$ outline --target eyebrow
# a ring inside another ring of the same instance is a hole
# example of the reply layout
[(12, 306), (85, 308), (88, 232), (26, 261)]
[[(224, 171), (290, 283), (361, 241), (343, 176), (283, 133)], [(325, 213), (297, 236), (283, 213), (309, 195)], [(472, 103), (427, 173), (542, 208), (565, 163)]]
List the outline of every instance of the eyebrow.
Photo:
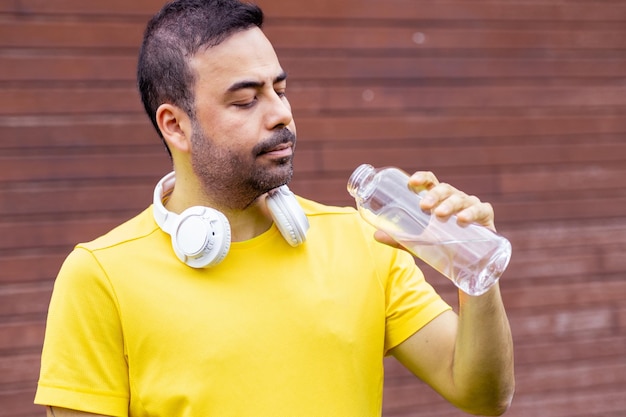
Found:
[[(252, 88), (255, 89), (263, 87), (265, 84), (264, 80), (261, 82), (257, 81), (245, 80), (243, 81), (237, 82), (230, 86), (227, 90), (228, 94), (229, 93), (235, 92), (239, 90)], [(281, 82), (287, 79), (287, 74), (284, 70), (274, 79), (273, 84)]]

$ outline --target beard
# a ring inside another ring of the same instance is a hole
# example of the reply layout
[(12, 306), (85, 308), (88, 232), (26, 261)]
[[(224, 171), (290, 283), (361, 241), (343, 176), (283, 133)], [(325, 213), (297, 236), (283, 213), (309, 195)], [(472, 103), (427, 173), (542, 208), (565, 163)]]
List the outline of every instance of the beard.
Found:
[(271, 190), (285, 184), (289, 183), (293, 175), (293, 154), (287, 157), (259, 163), (260, 156), (282, 144), (291, 143), (294, 150), (296, 141), (295, 134), (286, 128), (276, 130), (270, 137), (258, 144), (248, 152), (234, 148), (218, 147), (205, 133), (197, 121), (193, 121), (192, 150), (191, 158), (192, 168), (195, 174), (200, 180), (207, 195), (218, 204), (224, 208), (237, 209), (244, 209), (254, 202), (258, 197)]

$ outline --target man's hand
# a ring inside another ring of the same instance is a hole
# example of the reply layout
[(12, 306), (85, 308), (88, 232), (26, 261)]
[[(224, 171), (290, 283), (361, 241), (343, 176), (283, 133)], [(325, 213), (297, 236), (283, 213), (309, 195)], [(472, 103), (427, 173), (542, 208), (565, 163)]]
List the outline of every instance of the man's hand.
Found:
[(417, 172), (410, 177), (409, 183), (410, 188), (417, 192), (427, 190), (420, 205), (423, 210), (431, 210), (437, 217), (446, 218), (452, 215), (456, 215), (459, 223), (463, 224), (476, 223), (494, 229), (494, 212), (492, 207), (489, 203), (481, 202), (479, 198), (475, 196), (467, 194), (446, 183), (440, 183), (432, 172)]
[[(424, 171), (418, 171), (409, 178), (409, 186), (416, 194), (424, 191), (420, 205), (421, 210), (430, 211), (436, 216), (443, 219), (455, 215), (459, 224), (464, 225), (476, 223), (495, 231), (493, 207), (489, 203), (483, 202), (477, 197), (465, 193), (446, 183), (440, 183), (432, 172)], [(384, 232), (379, 230), (375, 234), (376, 240), (394, 247), (400, 247), (398, 243)]]

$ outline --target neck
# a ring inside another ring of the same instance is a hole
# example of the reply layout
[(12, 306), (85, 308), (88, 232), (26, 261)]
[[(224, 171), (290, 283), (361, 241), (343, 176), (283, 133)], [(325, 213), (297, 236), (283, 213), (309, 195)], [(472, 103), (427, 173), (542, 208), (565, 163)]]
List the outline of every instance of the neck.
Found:
[(250, 203), (245, 204), (244, 208), (234, 207), (224, 201), (217, 200), (210, 195), (196, 182), (192, 179), (196, 177), (186, 178), (181, 174), (180, 178), (177, 171), (177, 178), (174, 189), (165, 205), (168, 210), (175, 213), (180, 214), (186, 209), (193, 206), (201, 206), (210, 207), (220, 211), (225, 215), (229, 222), (231, 229), (231, 241), (244, 241), (255, 237), (263, 233), (269, 229), (273, 222), (265, 201), (266, 194), (255, 199)]
[(267, 231), (271, 226), (273, 221), (269, 212), (265, 201), (266, 195), (262, 195), (256, 199), (253, 203), (243, 210), (233, 210), (224, 213), (228, 219), (231, 226), (231, 240), (235, 242), (248, 240), (257, 236)]

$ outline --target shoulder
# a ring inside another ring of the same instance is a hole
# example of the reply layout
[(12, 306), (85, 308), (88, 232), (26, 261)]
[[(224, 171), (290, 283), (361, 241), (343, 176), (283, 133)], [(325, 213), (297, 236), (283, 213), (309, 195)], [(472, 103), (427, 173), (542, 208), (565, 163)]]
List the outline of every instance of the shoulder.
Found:
[(364, 235), (373, 236), (374, 228), (364, 221), (355, 208), (347, 206), (343, 207), (328, 205), (297, 196), (299, 202), (311, 225), (311, 228), (322, 228), (328, 232), (339, 233), (344, 233), (349, 232), (355, 236), (357, 235), (362, 237)]
[(73, 277), (81, 280), (86, 275), (103, 275), (101, 260), (113, 256), (119, 257), (121, 253), (135, 252), (135, 248), (130, 248), (126, 245), (146, 241), (145, 237), (152, 235), (158, 228), (153, 218), (151, 206), (142, 212), (112, 229), (108, 232), (90, 241), (78, 243), (65, 259), (59, 272), (57, 279), (65, 277)]
[(122, 223), (103, 235), (91, 241), (78, 244), (77, 247), (85, 249), (92, 252), (111, 248), (140, 240), (150, 235), (159, 230), (153, 216), (152, 207), (149, 207), (134, 217)]
[(354, 207), (344, 206), (344, 207), (328, 205), (297, 196), (298, 200), (310, 223), (310, 229), (307, 238), (315, 243), (317, 237), (325, 247), (333, 247), (337, 250), (344, 250), (378, 252), (390, 252), (391, 248), (374, 240), (375, 228), (365, 221)]
[(296, 196), (297, 200), (307, 216), (322, 216), (326, 215), (331, 216), (335, 215), (340, 216), (348, 216), (357, 214), (356, 208), (350, 207), (343, 207), (327, 205), (311, 200), (305, 198), (300, 196)]

